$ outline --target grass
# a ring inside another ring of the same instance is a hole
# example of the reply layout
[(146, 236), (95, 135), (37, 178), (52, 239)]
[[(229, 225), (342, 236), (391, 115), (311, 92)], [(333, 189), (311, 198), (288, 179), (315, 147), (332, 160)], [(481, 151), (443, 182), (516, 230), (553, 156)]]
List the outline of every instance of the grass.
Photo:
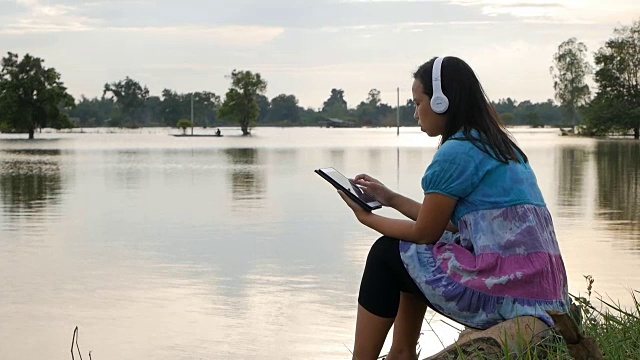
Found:
[(640, 359), (640, 304), (637, 297), (639, 290), (630, 290), (630, 294), (634, 304), (628, 309), (610, 299), (606, 299), (598, 293), (595, 302), (591, 299), (592, 286), (594, 281), (591, 276), (585, 276), (587, 283), (587, 298), (581, 297), (574, 297), (582, 315), (582, 330), (585, 335), (594, 338), (607, 359)]

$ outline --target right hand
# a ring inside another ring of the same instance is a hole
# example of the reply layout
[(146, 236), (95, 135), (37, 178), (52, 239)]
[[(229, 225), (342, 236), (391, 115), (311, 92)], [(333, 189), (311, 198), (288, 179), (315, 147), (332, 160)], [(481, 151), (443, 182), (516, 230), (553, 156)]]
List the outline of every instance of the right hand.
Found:
[(390, 206), (392, 200), (396, 193), (386, 187), (383, 183), (376, 179), (366, 174), (359, 174), (353, 179), (356, 184), (360, 186), (363, 191), (373, 197), (380, 202), (383, 206)]

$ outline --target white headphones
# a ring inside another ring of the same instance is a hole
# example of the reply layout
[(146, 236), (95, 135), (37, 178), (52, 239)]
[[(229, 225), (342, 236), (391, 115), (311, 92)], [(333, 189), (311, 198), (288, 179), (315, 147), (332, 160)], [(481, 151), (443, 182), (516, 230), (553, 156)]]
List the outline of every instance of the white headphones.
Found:
[(432, 81), (433, 95), (430, 102), (431, 107), (434, 112), (440, 114), (444, 113), (448, 109), (449, 103), (448, 98), (444, 94), (442, 90), (441, 71), (442, 63), (445, 57), (438, 57), (435, 61), (432, 70)]

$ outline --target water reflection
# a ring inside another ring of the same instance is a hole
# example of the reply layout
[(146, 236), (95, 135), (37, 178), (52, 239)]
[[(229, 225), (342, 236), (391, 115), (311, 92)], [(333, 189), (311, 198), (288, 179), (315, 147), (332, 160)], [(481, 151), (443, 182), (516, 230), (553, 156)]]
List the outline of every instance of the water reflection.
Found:
[(113, 156), (113, 161), (115, 161), (113, 173), (109, 177), (109, 183), (112, 183), (116, 189), (139, 190), (147, 186), (150, 180), (150, 176), (148, 168), (150, 161), (150, 153), (138, 150), (124, 150), (116, 152), (116, 156)]
[(271, 152), (274, 161), (267, 161), (276, 167), (280, 176), (284, 172), (287, 174), (292, 174), (296, 172), (299, 166), (298, 161), (298, 149), (293, 149), (284, 148), (280, 149), (276, 149)]
[[(151, 357), (158, 360), (190, 358), (246, 359), (259, 352), (264, 359), (298, 358), (347, 359), (353, 342), (358, 288), (367, 252), (378, 233), (360, 225), (333, 190), (310, 170), (322, 166), (334, 166), (349, 176), (365, 170), (408, 197), (419, 201), (424, 195), (419, 183), (435, 152), (437, 139), (427, 138), (417, 130), (397, 136), (394, 129), (293, 129), (259, 128), (260, 136), (180, 140), (158, 130), (155, 135), (117, 130), (112, 134), (51, 134), (65, 141), (26, 142), (0, 141), (1, 150), (55, 148), (59, 151), (0, 151), (0, 308), (8, 311), (0, 312), (0, 360), (18, 360), (28, 353), (34, 358), (65, 358), (69, 350), (65, 346), (76, 324), (85, 335), (83, 342), (101, 359)], [(640, 238), (638, 202), (639, 144), (622, 142), (599, 144), (600, 140), (560, 137), (556, 131), (517, 132), (518, 141), (525, 144), (550, 207), (563, 213), (553, 216), (570, 277), (571, 292), (584, 293), (584, 275), (594, 275), (597, 291), (633, 307), (626, 287), (640, 289), (636, 272), (640, 251), (627, 251)], [(449, 324), (429, 317), (421, 342), (424, 352), (452, 342), (457, 334)], [(389, 216), (402, 216), (391, 210)]]
[[(16, 220), (21, 217), (33, 217), (44, 212), (49, 205), (59, 204), (62, 185), (59, 160), (61, 150), (17, 150), (0, 152), (0, 198), (2, 202), (2, 212), (8, 215), (9, 220)], [(31, 224), (39, 224), (39, 221), (35, 220)]]
[(598, 143), (596, 147), (598, 195), (597, 199), (599, 211), (597, 216), (604, 220), (608, 227), (633, 241), (632, 248), (640, 249), (639, 233), (640, 229), (640, 143), (633, 141), (608, 141)]
[(265, 187), (265, 177), (263, 169), (259, 162), (259, 153), (257, 149), (253, 148), (235, 148), (233, 149), (225, 149), (224, 152), (227, 157), (230, 164), (229, 169), (229, 176), (231, 183), (232, 197), (234, 201), (252, 201), (264, 199)]
[(329, 150), (330, 158), (330, 164), (326, 166), (330, 166), (340, 170), (341, 168), (344, 172), (345, 165), (344, 160), (345, 162), (345, 151), (342, 147), (338, 149), (331, 149)]
[[(381, 168), (381, 166), (380, 168), (382, 156), (382, 152), (380, 148), (369, 148), (367, 152), (368, 158), (368, 162), (366, 168), (371, 172), (375, 173), (380, 172)], [(396, 150), (399, 151), (398, 147)]]
[(586, 166), (589, 160), (589, 153), (586, 148), (576, 147), (561, 147), (557, 155), (559, 161), (558, 172), (559, 184), (557, 188), (558, 194), (559, 215), (563, 216), (570, 216), (582, 213), (580, 207), (583, 205), (585, 176)]

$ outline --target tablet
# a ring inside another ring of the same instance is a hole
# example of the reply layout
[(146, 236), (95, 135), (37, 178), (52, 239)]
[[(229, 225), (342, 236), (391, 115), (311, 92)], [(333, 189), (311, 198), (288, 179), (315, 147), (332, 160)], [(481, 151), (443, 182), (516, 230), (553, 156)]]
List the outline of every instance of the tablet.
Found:
[(381, 208), (382, 204), (376, 200), (376, 199), (362, 191), (359, 186), (332, 167), (325, 168), (321, 168), (313, 171), (315, 172), (330, 183), (337, 189), (342, 191), (366, 210), (370, 211)]

